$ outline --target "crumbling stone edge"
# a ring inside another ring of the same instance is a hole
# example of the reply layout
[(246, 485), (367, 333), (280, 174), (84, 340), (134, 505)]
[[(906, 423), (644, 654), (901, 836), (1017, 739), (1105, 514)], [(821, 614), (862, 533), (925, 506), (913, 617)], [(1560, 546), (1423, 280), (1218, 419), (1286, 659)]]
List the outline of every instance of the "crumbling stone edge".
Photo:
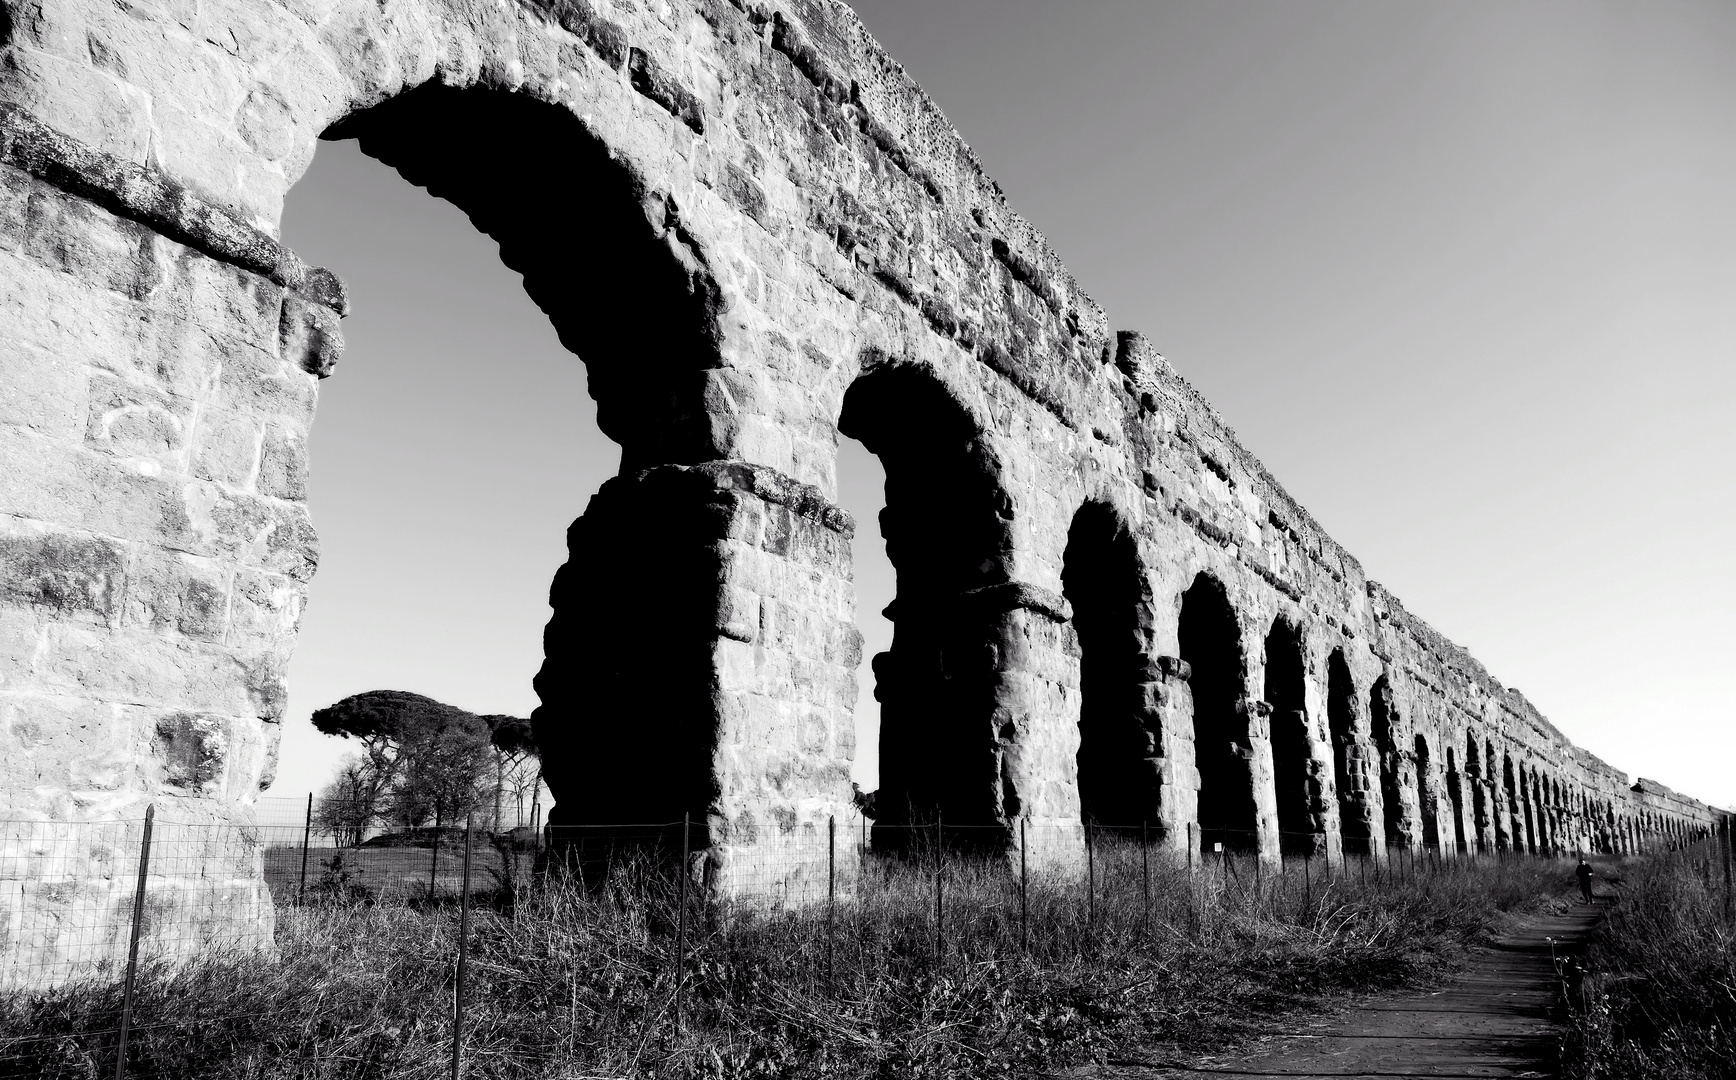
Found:
[(828, 501), (818, 488), (795, 480), (768, 467), (740, 460), (718, 460), (690, 464), (664, 464), (642, 470), (638, 475), (639, 482), (708, 490), (716, 493), (737, 492), (753, 495), (767, 502), (783, 506), (797, 515), (814, 521), (846, 538), (854, 537), (855, 523), (850, 512)]
[(342, 317), (349, 313), (348, 300), (341, 280), (329, 270), (309, 266), (290, 250), (223, 207), (204, 200), (159, 170), (124, 160), (56, 130), (17, 105), (0, 102), (0, 163), (16, 167), (51, 185), (155, 231), (168, 238), (218, 260), (259, 275)]

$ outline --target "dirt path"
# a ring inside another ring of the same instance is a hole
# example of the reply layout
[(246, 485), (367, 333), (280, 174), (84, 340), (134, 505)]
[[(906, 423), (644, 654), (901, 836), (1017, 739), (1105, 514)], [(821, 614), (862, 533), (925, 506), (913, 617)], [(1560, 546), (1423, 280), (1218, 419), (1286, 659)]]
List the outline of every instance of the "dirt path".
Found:
[(1603, 908), (1576, 905), (1564, 915), (1536, 917), (1473, 958), (1467, 970), (1438, 991), (1372, 999), (1299, 1029), (1270, 1037), (1240, 1053), (1182, 1062), (1129, 1059), (1059, 1073), (1067, 1080), (1183, 1080), (1211, 1076), (1318, 1078), (1454, 1078), (1555, 1077), (1558, 1032), (1550, 1014), (1558, 995), (1549, 939), (1570, 945), (1583, 941), (1603, 913)]

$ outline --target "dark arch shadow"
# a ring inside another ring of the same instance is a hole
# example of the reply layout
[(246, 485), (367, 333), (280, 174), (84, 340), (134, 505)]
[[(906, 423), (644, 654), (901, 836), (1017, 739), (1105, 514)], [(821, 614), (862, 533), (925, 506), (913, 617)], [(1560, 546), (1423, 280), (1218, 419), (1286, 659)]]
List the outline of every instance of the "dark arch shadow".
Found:
[(1399, 844), (1403, 838), (1403, 816), (1401, 780), (1402, 765), (1396, 738), (1399, 718), (1389, 677), (1381, 675), (1370, 690), (1370, 720), (1371, 734), (1378, 757), (1383, 809), (1385, 842), (1389, 845)]
[(1458, 767), (1454, 746), (1448, 745), (1445, 750), (1446, 758), (1446, 783), (1452, 816), (1451, 829), (1443, 832), (1443, 843), (1451, 842), (1455, 851), (1465, 852), (1467, 848), (1464, 826), (1464, 782)]
[(361, 150), (466, 213), (475, 227), (499, 243), (501, 262), (522, 274), (527, 294), (549, 318), (563, 345), (583, 359), (601, 430), (623, 447), (620, 474), (606, 483), (568, 532), (569, 559), (552, 584), (534, 727), (556, 806), (548, 819), (555, 825), (669, 821), (690, 811), (702, 822), (716, 795), (711, 760), (716, 731), (709, 651), (716, 634), (717, 557), (708, 544), (702, 505), (642, 493), (634, 476), (651, 465), (705, 461), (724, 456), (728, 435), (703, 407), (710, 370), (720, 367), (717, 325), (722, 295), (669, 199), (652, 190), (571, 111), (524, 93), (429, 82), (341, 119), (321, 137), (358, 140)]
[(1250, 766), (1252, 753), (1245, 693), (1246, 666), (1238, 622), (1222, 583), (1202, 572), (1183, 595), (1179, 623), (1181, 659), (1189, 666), (1188, 682), (1193, 704), (1194, 755), (1200, 779), (1197, 814), (1202, 850), (1211, 851), (1214, 844), (1222, 843), (1225, 850), (1250, 851), (1257, 849), (1257, 814)]
[(1414, 750), (1416, 769), (1418, 800), (1423, 830), (1423, 843), (1426, 848), (1438, 850), (1441, 844), (1438, 816), (1438, 806), (1433, 779), (1433, 763), (1426, 735), (1419, 733), (1414, 736)]
[(344, 118), (321, 135), (325, 139), (357, 139), (363, 152), (397, 169), (406, 179), (461, 208), (480, 231), (499, 242), (501, 262), (522, 274), (527, 294), (550, 318), (563, 345), (584, 360), (602, 431), (623, 446), (622, 473), (664, 462), (697, 462), (725, 456), (703, 408), (704, 370), (720, 366), (717, 325), (722, 296), (700, 253), (681, 228), (677, 207), (648, 186), (571, 112), (525, 93), (429, 82)]
[(1345, 854), (1370, 854), (1371, 814), (1359, 766), (1362, 758), (1355, 730), (1356, 689), (1342, 648), (1337, 648), (1329, 655), (1327, 700), (1328, 722), (1334, 757), (1335, 781), (1339, 808), (1341, 840)]
[(1311, 856), (1322, 848), (1321, 826), (1314, 807), (1319, 798), (1319, 781), (1310, 768), (1311, 761), (1305, 693), (1306, 675), (1302, 641), (1296, 628), (1287, 619), (1276, 618), (1265, 640), (1264, 699), (1270, 707), (1270, 732), (1277, 813), (1281, 853)]
[(880, 458), (886, 474), (886, 499), (879, 525), (897, 580), (895, 600), (886, 612), (894, 625), (892, 647), (873, 659), (876, 699), (881, 703), (880, 786), (875, 798), (875, 847), (895, 851), (911, 843), (912, 829), (940, 819), (954, 829), (954, 839), (972, 838), (992, 847), (1006, 838), (955, 831), (1006, 824), (1022, 809), (1003, 760), (1014, 733), (997, 722), (997, 678), (990, 640), (997, 612), (985, 589), (1009, 581), (1011, 503), (1001, 487), (999, 463), (970, 412), (926, 369), (906, 363), (879, 363), (857, 378), (845, 395), (838, 427)]
[(1517, 852), (1524, 852), (1524, 830), (1521, 806), (1517, 791), (1513, 764), (1510, 756), (1503, 752), (1501, 756), (1501, 781), (1506, 799), (1506, 811), (1505, 816), (1510, 848)]
[(1080, 748), (1077, 755), (1078, 783), (1083, 819), (1094, 825), (1134, 829), (1158, 820), (1161, 764), (1160, 718), (1147, 709), (1144, 692), (1144, 634), (1149, 627), (1149, 588), (1139, 564), (1137, 545), (1120, 514), (1108, 502), (1086, 502), (1073, 518), (1063, 559), (1063, 591), (1073, 610), (1073, 623), (1080, 649)]

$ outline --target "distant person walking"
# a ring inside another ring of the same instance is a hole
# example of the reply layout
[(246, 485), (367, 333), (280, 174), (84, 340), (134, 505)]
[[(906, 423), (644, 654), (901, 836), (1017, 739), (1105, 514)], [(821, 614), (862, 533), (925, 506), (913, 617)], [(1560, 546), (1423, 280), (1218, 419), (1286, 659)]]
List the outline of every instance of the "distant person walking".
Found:
[(1581, 858), (1575, 872), (1578, 879), (1583, 902), (1590, 905), (1595, 901), (1591, 884), (1594, 871), (1582, 853)]

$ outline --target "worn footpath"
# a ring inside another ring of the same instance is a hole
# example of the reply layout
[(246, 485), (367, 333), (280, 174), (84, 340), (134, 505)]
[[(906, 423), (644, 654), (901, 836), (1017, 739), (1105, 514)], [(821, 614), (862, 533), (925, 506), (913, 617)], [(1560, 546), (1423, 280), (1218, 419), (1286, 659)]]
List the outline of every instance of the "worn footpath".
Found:
[(1557, 1074), (1558, 1030), (1554, 1017), (1560, 986), (1554, 956), (1583, 942), (1604, 912), (1602, 905), (1575, 905), (1562, 914), (1530, 918), (1475, 955), (1466, 969), (1437, 991), (1373, 998), (1232, 1053), (1184, 1061), (1135, 1055), (1060, 1073), (1067, 1080), (1174, 1080), (1204, 1076), (1320, 1078), (1478, 1078), (1551, 1077)]

